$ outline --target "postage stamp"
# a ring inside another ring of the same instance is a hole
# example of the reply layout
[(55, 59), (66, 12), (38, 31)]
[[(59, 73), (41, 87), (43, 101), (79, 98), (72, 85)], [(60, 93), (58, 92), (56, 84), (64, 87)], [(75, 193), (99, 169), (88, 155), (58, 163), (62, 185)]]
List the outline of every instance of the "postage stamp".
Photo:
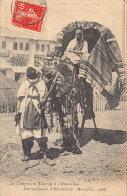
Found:
[(38, 32), (41, 32), (42, 26), (43, 24), (46, 11), (46, 5), (40, 5), (32, 4), (27, 2), (21, 1), (16, 0), (15, 3), (14, 9), (12, 15), (12, 24), (20, 28), (22, 28)]

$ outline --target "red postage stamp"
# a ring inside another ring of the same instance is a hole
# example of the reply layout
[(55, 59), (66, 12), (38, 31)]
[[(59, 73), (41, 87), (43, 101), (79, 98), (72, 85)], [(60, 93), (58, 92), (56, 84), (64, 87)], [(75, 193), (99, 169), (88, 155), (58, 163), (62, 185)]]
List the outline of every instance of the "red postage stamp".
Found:
[(12, 24), (18, 27), (30, 30), (39, 32), (41, 31), (44, 20), (44, 18), (46, 11), (46, 7), (44, 4), (43, 6), (39, 5), (32, 4), (25, 2), (16, 0), (15, 5), (13, 12), (12, 19)]

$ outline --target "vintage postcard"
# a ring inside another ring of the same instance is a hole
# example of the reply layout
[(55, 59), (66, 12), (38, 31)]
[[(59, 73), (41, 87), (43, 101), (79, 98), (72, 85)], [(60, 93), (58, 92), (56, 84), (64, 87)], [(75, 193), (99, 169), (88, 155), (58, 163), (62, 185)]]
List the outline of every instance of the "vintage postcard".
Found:
[(127, 116), (127, 57), (126, 32), (127, 28), (126, 23), (126, 0), (12, 0), (0, 0), (0, 196), (23, 196), (60, 195), (75, 196), (127, 196), (127, 190)]

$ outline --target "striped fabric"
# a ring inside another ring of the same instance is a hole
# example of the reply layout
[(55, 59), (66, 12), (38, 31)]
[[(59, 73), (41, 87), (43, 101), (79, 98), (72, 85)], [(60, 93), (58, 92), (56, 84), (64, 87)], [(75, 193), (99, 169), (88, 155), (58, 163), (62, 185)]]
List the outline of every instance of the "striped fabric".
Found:
[(89, 58), (89, 63), (87, 76), (87, 80), (91, 85), (96, 87), (101, 93), (110, 80), (112, 75), (112, 71), (115, 66), (116, 66), (117, 62), (117, 60), (111, 50), (108, 46), (106, 42), (103, 37), (100, 37), (100, 38), (91, 52)]
[(87, 77), (87, 73), (88, 67), (87, 69), (88, 65), (88, 60), (87, 62), (85, 61), (81, 63), (80, 62), (79, 71), (78, 77), (81, 78), (86, 78)]

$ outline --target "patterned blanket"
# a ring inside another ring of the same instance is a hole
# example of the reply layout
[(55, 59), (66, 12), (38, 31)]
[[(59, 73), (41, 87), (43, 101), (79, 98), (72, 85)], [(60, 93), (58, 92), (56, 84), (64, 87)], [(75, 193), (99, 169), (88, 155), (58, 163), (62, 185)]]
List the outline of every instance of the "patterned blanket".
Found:
[[(115, 86), (114, 92), (113, 94), (105, 88), (111, 82), (112, 78), (112, 72), (117, 71), (117, 65), (118, 61), (110, 47), (108, 45), (103, 37), (100, 37), (100, 38), (91, 52), (89, 58), (89, 63), (88, 70), (87, 81), (93, 86), (94, 86), (106, 97), (109, 104), (109, 107), (112, 109), (118, 105), (119, 104), (120, 92), (120, 88), (118, 84), (119, 83), (119, 79), (117, 79)], [(114, 103), (112, 106), (112, 102), (109, 100), (112, 99)]]
[(115, 69), (117, 62), (117, 60), (111, 50), (108, 46), (106, 42), (103, 37), (100, 37), (100, 38), (91, 52), (89, 58), (89, 65), (87, 79), (89, 83), (94, 86), (101, 92), (103, 92), (102, 91), (111, 79), (112, 75), (112, 70)]

